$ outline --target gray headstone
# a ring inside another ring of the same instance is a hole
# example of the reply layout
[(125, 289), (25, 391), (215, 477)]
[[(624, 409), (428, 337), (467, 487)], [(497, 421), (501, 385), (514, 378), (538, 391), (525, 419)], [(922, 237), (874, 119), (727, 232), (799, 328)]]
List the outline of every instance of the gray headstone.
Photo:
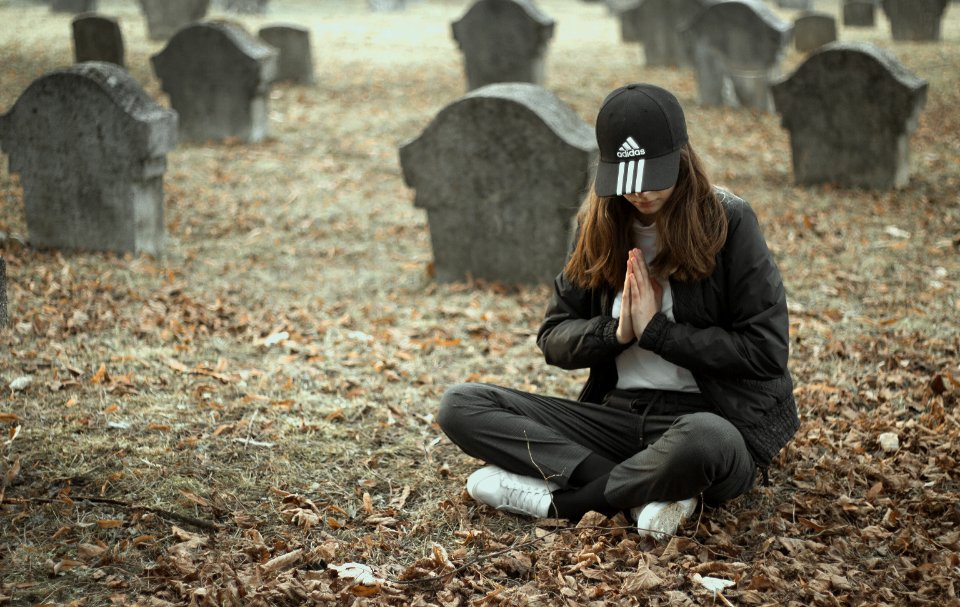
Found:
[(53, 0), (50, 4), (52, 12), (60, 12), (78, 14), (97, 11), (97, 0)]
[(85, 14), (74, 18), (72, 24), (75, 58), (76, 62), (93, 61), (105, 61), (124, 67), (124, 45), (121, 31), (117, 20), (111, 17), (97, 15)]
[(204, 22), (189, 25), (178, 31), (169, 41), (162, 51), (150, 58), (164, 91), (169, 95), (172, 107), (180, 114), (180, 137), (189, 141), (221, 140), (235, 137), (247, 142), (259, 142), (268, 135), (268, 100), (271, 83), (276, 75), (277, 51), (236, 24), (227, 22)]
[(835, 18), (831, 14), (809, 12), (798, 17), (794, 23), (794, 41), (796, 50), (802, 53), (806, 53), (837, 40), (837, 30)]
[(167, 40), (180, 29), (188, 24), (202, 20), (206, 15), (209, 8), (210, 0), (140, 0), (141, 9), (146, 21), (148, 36), (151, 40)]
[(531, 0), (477, 0), (461, 19), (452, 24), (453, 36), (463, 53), (468, 86), (470, 90), (494, 83), (507, 82), (524, 82), (543, 85), (544, 57), (554, 30), (554, 21), (536, 7)]
[(683, 32), (693, 58), (700, 103), (707, 105), (745, 106), (764, 111), (773, 110), (769, 84), (780, 76), (782, 60), (792, 32), (792, 25), (779, 18), (766, 6), (755, 1), (729, 0), (712, 4), (698, 14)]
[(275, 81), (291, 81), (303, 84), (312, 84), (314, 80), (314, 72), (309, 30), (304, 28), (290, 25), (277, 25), (261, 28), (258, 34), (260, 38), (278, 50), (277, 70)]
[(876, 20), (876, 2), (873, 0), (844, 0), (842, 9), (843, 21), (844, 26), (857, 27), (874, 27)]
[(773, 86), (776, 110), (781, 114), (783, 126), (790, 132), (795, 179), (798, 184), (832, 183), (843, 186), (885, 189), (906, 185), (909, 174), (909, 136), (914, 131), (926, 98), (928, 84), (904, 68), (893, 56), (870, 44), (834, 42), (816, 51), (789, 76)]
[(621, 37), (624, 42), (642, 42), (647, 66), (688, 66), (692, 64), (686, 44), (681, 35), (681, 31), (698, 13), (717, 0), (636, 0), (632, 5), (620, 11)]
[(777, 0), (777, 5), (781, 8), (801, 10), (808, 11), (813, 9), (813, 0)]
[(473, 91), (443, 109), (418, 138), (400, 147), (400, 160), (406, 185), (416, 189), (415, 206), (427, 210), (437, 280), (454, 282), (469, 276), (512, 283), (550, 282), (561, 269), (569, 241), (571, 224), (584, 193), (589, 189), (597, 148), (593, 130), (551, 92), (536, 85), (524, 83), (493, 84)]
[(49, 73), (34, 81), (0, 120), (0, 142), (9, 159), (10, 172), (20, 173), (30, 244), (39, 247), (160, 254), (164, 237), (162, 178), (166, 168), (165, 154), (175, 147), (177, 114), (156, 104), (123, 68), (107, 62), (86, 62)]
[(890, 22), (893, 39), (907, 41), (934, 41), (941, 39), (941, 21), (949, 0), (882, 0), (882, 8)]
[(0, 327), (3, 327), (7, 325), (9, 321), (7, 296), (6, 285), (6, 263), (4, 259), (0, 257)]

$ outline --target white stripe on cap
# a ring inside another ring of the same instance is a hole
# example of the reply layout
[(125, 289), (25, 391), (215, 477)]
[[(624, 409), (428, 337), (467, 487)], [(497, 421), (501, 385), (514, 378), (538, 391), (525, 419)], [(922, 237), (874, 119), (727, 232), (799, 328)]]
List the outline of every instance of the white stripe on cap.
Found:
[(634, 192), (634, 171), (636, 162), (632, 160), (628, 162), (626, 182), (626, 185), (624, 193), (627, 194)]
[(617, 182), (617, 188), (616, 192), (618, 196), (623, 195), (624, 191), (624, 176), (625, 166), (626, 162), (620, 162), (619, 164)]
[(637, 165), (635, 185), (634, 183), (633, 187), (632, 192), (642, 192), (643, 179), (644, 171), (645, 159), (640, 159), (636, 161)]

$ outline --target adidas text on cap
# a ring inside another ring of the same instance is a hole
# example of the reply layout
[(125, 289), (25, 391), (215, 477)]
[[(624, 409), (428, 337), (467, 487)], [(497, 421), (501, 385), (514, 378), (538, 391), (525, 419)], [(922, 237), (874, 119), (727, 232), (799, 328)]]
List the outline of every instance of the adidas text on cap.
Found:
[(600, 155), (595, 184), (597, 196), (618, 196), (638, 192), (664, 190), (675, 185), (679, 170), (681, 148), (688, 141), (683, 110), (674, 95), (662, 88), (648, 84), (630, 84), (615, 90), (606, 97), (597, 116), (596, 134)]

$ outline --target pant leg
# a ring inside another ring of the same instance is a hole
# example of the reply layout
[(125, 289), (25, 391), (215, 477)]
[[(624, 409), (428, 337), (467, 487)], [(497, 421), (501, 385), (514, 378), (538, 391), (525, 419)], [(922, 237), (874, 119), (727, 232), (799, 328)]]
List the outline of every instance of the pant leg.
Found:
[(610, 503), (622, 508), (628, 508), (654, 501), (677, 501), (702, 494), (708, 504), (715, 505), (731, 499), (746, 492), (752, 487), (756, 472), (756, 467), (741, 434), (731, 422), (714, 413), (700, 412), (675, 417), (667, 416), (648, 416), (645, 423), (645, 434), (652, 442), (649, 447), (622, 461), (611, 473), (605, 491), (605, 496)]
[(542, 396), (488, 384), (469, 383), (452, 386), (443, 394), (437, 420), (446, 435), (467, 454), (516, 473), (547, 478), (565, 488), (574, 469), (592, 452), (618, 463), (636, 452), (640, 416), (612, 408), (560, 398)]

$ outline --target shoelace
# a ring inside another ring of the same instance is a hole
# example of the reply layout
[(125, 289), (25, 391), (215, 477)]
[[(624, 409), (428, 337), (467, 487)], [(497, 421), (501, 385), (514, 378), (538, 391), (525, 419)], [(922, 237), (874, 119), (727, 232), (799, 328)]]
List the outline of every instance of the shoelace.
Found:
[(548, 487), (545, 485), (541, 487), (533, 488), (523, 483), (519, 483), (509, 477), (504, 476), (501, 480), (501, 487), (506, 488), (506, 499), (507, 505), (520, 509), (532, 514), (539, 513), (541, 499), (550, 493)]

